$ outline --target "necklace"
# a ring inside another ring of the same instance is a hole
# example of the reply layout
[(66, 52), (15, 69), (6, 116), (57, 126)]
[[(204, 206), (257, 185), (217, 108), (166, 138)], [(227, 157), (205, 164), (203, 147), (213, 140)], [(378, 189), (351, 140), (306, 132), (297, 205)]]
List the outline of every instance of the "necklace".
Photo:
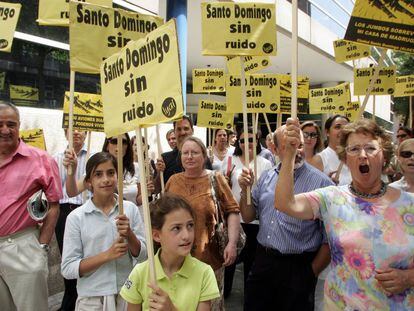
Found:
[(350, 184), (349, 185), (349, 189), (352, 194), (358, 197), (366, 199), (372, 199), (381, 197), (385, 194), (387, 189), (387, 185), (382, 181), (381, 183), (381, 187), (379, 191), (375, 193), (366, 193), (360, 192), (353, 187), (352, 183)]

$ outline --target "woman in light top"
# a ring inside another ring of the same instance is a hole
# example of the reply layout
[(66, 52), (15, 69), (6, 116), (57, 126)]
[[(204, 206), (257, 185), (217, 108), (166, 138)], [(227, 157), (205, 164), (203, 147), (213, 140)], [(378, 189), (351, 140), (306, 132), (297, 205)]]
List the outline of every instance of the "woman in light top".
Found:
[(321, 152), (315, 155), (310, 163), (330, 177), (336, 184), (341, 185), (349, 184), (351, 180), (351, 175), (348, 168), (345, 163), (339, 173), (339, 178), (337, 178), (338, 171), (341, 162), (337, 154), (337, 148), (339, 144), (341, 133), (342, 128), (349, 123), (349, 119), (346, 117), (339, 114), (329, 117), (325, 123), (325, 131), (328, 138), (328, 146)]
[(396, 154), (403, 176), (401, 179), (390, 184), (390, 186), (397, 188), (404, 191), (410, 192), (414, 192), (414, 138), (407, 139), (400, 143), (397, 150), (397, 154)]
[(226, 157), (231, 155), (234, 148), (231, 146), (229, 146), (228, 139), (227, 131), (223, 129), (218, 129), (216, 130), (215, 131), (214, 141), (214, 145), (212, 148), (212, 156), (210, 159), (211, 163), (212, 161), (212, 166), (213, 170), (220, 170), (223, 163), (223, 161)]
[(309, 164), (313, 165), (313, 160), (315, 155), (322, 151), (323, 147), (322, 139), (321, 134), (319, 127), (315, 122), (311, 121), (306, 121), (300, 125), (301, 127), (304, 138), (304, 147), (305, 159)]

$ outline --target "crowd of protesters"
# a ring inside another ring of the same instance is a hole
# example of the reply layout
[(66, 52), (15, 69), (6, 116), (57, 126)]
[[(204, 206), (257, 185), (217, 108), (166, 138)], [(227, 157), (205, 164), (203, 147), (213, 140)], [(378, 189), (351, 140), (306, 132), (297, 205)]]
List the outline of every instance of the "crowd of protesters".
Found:
[[(48, 310), (47, 253), (54, 232), (62, 255), (61, 272), (66, 287), (60, 310), (224, 310), (224, 298), (230, 296), (235, 265), (244, 263), (244, 310), (414, 310), (414, 195), (414, 141), (410, 128), (399, 127), (394, 145), (390, 134), (371, 120), (352, 121), (341, 115), (331, 116), (324, 125), (325, 142), (317, 122), (288, 119), (285, 124), (266, 136), (266, 148), (260, 143), (260, 135), (253, 130), (230, 132), (223, 129), (215, 130), (210, 149), (195, 135), (192, 120), (186, 116), (174, 123), (166, 138), (172, 149), (155, 161), (147, 160), (151, 169), (145, 181), (149, 195), (153, 239), (157, 250), (155, 256), (156, 284), (149, 281), (150, 262), (147, 258), (147, 239), (144, 234), (140, 174), (134, 153), (136, 139), (123, 134), (122, 150), (118, 150), (117, 137), (106, 138), (101, 152), (88, 156), (85, 144), (85, 132), (73, 131), (73, 147), (51, 157), (45, 152), (26, 145), (19, 137), (20, 118), (18, 109), (10, 102), (0, 102), (0, 305), (2, 310)], [(222, 254), (214, 237), (218, 222), (218, 207), (223, 212), (228, 238)], [(42, 218), (33, 217), (32, 203), (42, 202), (42, 194), (48, 201), (48, 210)], [(237, 247), (241, 227), (247, 236), (245, 248), (238, 254)], [(117, 172), (116, 155), (122, 153), (123, 172)], [(119, 194), (117, 188), (117, 174), (123, 175), (123, 193)], [(161, 171), (165, 182), (165, 192), (161, 194)], [(123, 215), (119, 211), (119, 196), (123, 198)], [(244, 160), (246, 143), (250, 161)]]

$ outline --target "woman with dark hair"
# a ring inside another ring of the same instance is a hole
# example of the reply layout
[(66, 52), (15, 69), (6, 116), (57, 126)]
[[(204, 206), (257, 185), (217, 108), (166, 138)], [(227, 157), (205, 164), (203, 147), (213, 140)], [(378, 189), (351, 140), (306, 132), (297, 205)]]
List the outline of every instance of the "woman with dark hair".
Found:
[(304, 138), (304, 147), (305, 159), (308, 163), (313, 165), (312, 163), (314, 156), (318, 153), (322, 151), (323, 147), (321, 132), (319, 126), (315, 122), (311, 121), (307, 121), (301, 124), (301, 128)]
[(398, 162), (400, 168), (403, 175), (401, 179), (390, 184), (393, 187), (405, 191), (414, 193), (414, 156), (413, 158), (414, 152), (414, 139), (410, 138), (400, 143), (397, 149), (396, 155)]
[[(133, 160), (133, 151), (131, 141), (129, 135), (126, 133), (122, 135), (123, 173), (123, 197), (127, 200), (137, 204), (136, 200), (137, 194), (137, 184), (139, 181), (139, 172), (138, 165)], [(68, 175), (66, 182), (66, 188), (68, 196), (75, 196), (87, 189), (86, 185), (83, 178), (77, 181), (74, 175)], [(117, 158), (118, 150), (116, 137), (110, 137), (105, 139), (102, 149), (103, 152), (107, 152)], [(63, 162), (65, 166), (71, 165), (75, 170), (77, 163), (76, 155), (67, 151)]]
[(287, 145), (286, 156), (283, 160), (278, 182), (275, 189), (275, 208), (293, 217), (303, 220), (321, 218), (324, 222), (331, 251), (331, 269), (325, 282), (325, 310), (414, 310), (414, 198), (411, 194), (386, 185), (381, 179), (382, 168), (390, 161), (393, 150), (390, 136), (372, 120), (360, 120), (344, 127), (338, 148), (339, 158), (346, 163), (353, 175), (350, 185), (332, 186), (306, 193), (294, 195), (293, 184), (293, 168), (296, 149), (300, 142), (300, 130), (296, 120), (288, 119), (286, 135)]
[[(235, 146), (234, 155), (228, 157), (223, 161), (222, 170), (223, 175), (225, 175), (230, 184), (233, 195), (238, 203), (240, 202), (240, 195), (241, 189), (238, 180), (243, 168), (245, 166), (244, 146), (247, 142), (249, 145), (249, 167), (252, 171), (254, 168), (254, 163), (253, 156), (254, 148), (256, 149), (257, 169), (257, 179), (259, 179), (262, 173), (267, 170), (271, 169), (272, 165), (270, 161), (258, 155), (261, 151), (261, 147), (258, 138), (256, 141), (256, 146), (253, 145), (253, 128), (249, 127), (248, 130), (248, 135), (245, 135), (243, 128), (239, 130)], [(239, 257), (239, 261), (244, 263), (244, 281), (246, 281), (252, 265), (253, 264), (257, 243), (256, 237), (258, 232), (259, 223), (257, 220), (250, 223), (241, 223), (242, 226), (246, 234), (246, 244)], [(225, 298), (231, 293), (233, 278), (235, 270), (235, 263), (232, 266), (226, 267), (224, 294)]]
[(227, 131), (224, 129), (218, 129), (214, 131), (214, 143), (212, 149), (212, 155), (210, 159), (211, 163), (212, 161), (212, 166), (213, 170), (220, 170), (224, 159), (232, 154), (230, 150), (235, 148), (229, 148)]
[[(351, 180), (351, 176), (348, 167), (344, 164), (340, 172), (338, 172), (341, 162), (338, 157), (337, 152), (337, 148), (339, 144), (341, 133), (342, 128), (349, 123), (349, 119), (346, 117), (338, 114), (328, 118), (325, 124), (325, 132), (327, 136), (328, 140), (328, 146), (321, 152), (315, 155), (312, 160), (311, 164), (330, 177), (331, 177), (334, 182), (339, 185), (349, 184)], [(339, 173), (339, 179), (337, 174)]]

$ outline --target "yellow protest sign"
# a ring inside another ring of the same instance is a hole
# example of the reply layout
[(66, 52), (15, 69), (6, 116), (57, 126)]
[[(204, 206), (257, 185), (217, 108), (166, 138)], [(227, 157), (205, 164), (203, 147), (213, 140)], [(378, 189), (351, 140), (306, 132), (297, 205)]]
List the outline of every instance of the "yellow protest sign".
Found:
[[(244, 69), (246, 74), (252, 74), (257, 72), (269, 66), (270, 66), (270, 58), (267, 56), (244, 56)], [(228, 73), (234, 75), (240, 75), (241, 65), (241, 57), (227, 57), (227, 65)]]
[(104, 108), (104, 124), (106, 136), (115, 136), (132, 130), (141, 125), (152, 125), (176, 119), (183, 115), (183, 102), (177, 38), (175, 20), (170, 20), (169, 22), (153, 31), (144, 38), (137, 41), (131, 41), (118, 53), (105, 60), (101, 66), (101, 85)]
[(336, 62), (340, 63), (356, 59), (367, 57), (371, 54), (370, 47), (366, 45), (360, 44), (354, 42), (343, 40), (338, 40), (334, 41), (333, 40), (335, 59)]
[[(371, 92), (371, 95), (393, 95), (395, 91), (395, 80), (396, 66), (391, 66), (389, 67), (381, 67), (379, 70), (379, 74), (377, 79)], [(354, 68), (354, 95), (366, 95), (367, 91), (371, 78), (377, 68), (370, 67), (368, 68)]]
[(326, 88), (311, 89), (309, 92), (309, 114), (330, 113), (335, 112), (344, 113), (347, 107), (347, 103), (351, 101), (350, 91), (350, 87), (349, 83), (343, 83), (337, 86)]
[(4, 90), (5, 82), (6, 72), (0, 72), (0, 89), (1, 91)]
[[(291, 76), (284, 74), (277, 74), (278, 78), (280, 82), (280, 107), (282, 113), (291, 113)], [(297, 76), (297, 84), (298, 88), (297, 93), (297, 97), (298, 113), (307, 114), (308, 112), (309, 83), (309, 78), (305, 76)]]
[(199, 102), (197, 118), (197, 126), (220, 129), (233, 129), (234, 115), (235, 114), (227, 112), (227, 106), (225, 102), (220, 102), (208, 100), (200, 100)]
[[(246, 102), (248, 113), (274, 113), (279, 112), (280, 92), (280, 84), (276, 74), (254, 74), (245, 76)], [(241, 81), (240, 76), (230, 75), (226, 75), (226, 98), (228, 112), (237, 113), (242, 112)]]
[(46, 151), (46, 148), (44, 136), (43, 129), (31, 129), (29, 130), (20, 130), (19, 133), (21, 139), (27, 144), (33, 147), (35, 147)]
[(201, 3), (202, 37), (202, 55), (248, 55), (252, 56), (267, 55), (276, 55), (276, 25), (275, 4), (255, 3), (212, 2)]
[(31, 105), (36, 104), (39, 100), (39, 92), (38, 88), (26, 87), (28, 86), (12, 85), (10, 84), (9, 90), (10, 94), (10, 99), (12, 100), (14, 104), (19, 105)]
[(347, 103), (345, 113), (341, 110), (335, 111), (332, 112), (341, 114), (345, 116), (352, 122), (356, 121), (357, 119), (360, 107), (360, 102), (358, 101), (354, 101), (356, 102), (349, 102)]
[[(40, 25), (55, 26), (69, 26), (69, 0), (39, 0), (38, 17), (37, 21)], [(80, 2), (86, 2), (99, 5), (105, 6), (112, 7), (112, 0), (77, 0)]]
[(396, 81), (394, 97), (414, 96), (414, 75), (408, 75), (406, 76), (402, 76), (396, 77)]
[(352, 14), (346, 32), (344, 39), (370, 45), (393, 49), (411, 53), (414, 53), (414, 9), (413, 2), (408, 0), (400, 1), (376, 1), (356, 0)]
[[(73, 128), (84, 131), (88, 131), (103, 132), (104, 130), (103, 110), (102, 95), (94, 94), (74, 92), (73, 124)], [(70, 93), (65, 91), (63, 110), (63, 123), (62, 128), (69, 128), (69, 117)]]
[(193, 87), (193, 93), (203, 93), (224, 92), (225, 90), (225, 77), (224, 70), (216, 68), (214, 69), (207, 68), (205, 69), (193, 69), (192, 75)]
[(18, 20), (21, 8), (21, 4), (16, 3), (12, 3), (0, 2), (0, 52), (10, 52), (12, 46), (14, 34)]
[[(131, 40), (136, 40), (143, 37), (148, 33), (160, 26), (164, 22), (160, 17), (131, 12), (119, 9), (114, 9), (90, 4), (86, 4), (70, 1), (70, 26), (69, 30), (70, 36), (70, 62), (71, 70), (79, 72), (90, 73), (99, 73), (99, 67), (102, 60), (117, 52)], [(159, 53), (160, 46), (153, 45), (147, 51), (151, 53)], [(141, 55), (144, 58), (150, 55)]]

